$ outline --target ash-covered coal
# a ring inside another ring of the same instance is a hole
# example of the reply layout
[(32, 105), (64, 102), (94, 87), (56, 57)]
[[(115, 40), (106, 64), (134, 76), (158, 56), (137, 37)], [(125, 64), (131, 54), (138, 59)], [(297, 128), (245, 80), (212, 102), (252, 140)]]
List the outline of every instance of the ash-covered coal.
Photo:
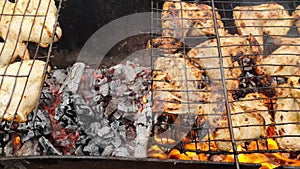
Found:
[(66, 155), (103, 156), (146, 157), (148, 138), (151, 127), (151, 102), (146, 100), (150, 100), (151, 78), (151, 72), (149, 68), (142, 67), (128, 61), (126, 64), (120, 64), (107, 69), (96, 70), (87, 68), (85, 64), (81, 63), (75, 63), (74, 66), (65, 70), (55, 70), (51, 72), (45, 82), (41, 97), (40, 104), (37, 110), (28, 116), (28, 122), (19, 124), (2, 122), (2, 129), (7, 129), (0, 132), (0, 151), (2, 156)]

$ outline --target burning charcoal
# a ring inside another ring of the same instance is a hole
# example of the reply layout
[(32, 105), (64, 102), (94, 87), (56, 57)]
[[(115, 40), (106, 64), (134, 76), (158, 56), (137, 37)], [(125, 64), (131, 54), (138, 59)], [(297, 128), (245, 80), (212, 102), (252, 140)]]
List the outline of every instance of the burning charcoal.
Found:
[(56, 97), (53, 95), (51, 90), (50, 87), (46, 87), (42, 90), (41, 94), (41, 98), (40, 103), (39, 103), (41, 107), (51, 105), (56, 101)]
[(126, 66), (123, 67), (124, 70), (123, 70), (125, 74), (125, 79), (127, 82), (131, 82), (135, 80), (136, 76), (136, 73), (132, 65), (130, 65), (130, 62), (127, 62)]
[[(25, 142), (31, 139), (36, 137), (35, 133), (33, 132), (35, 131), (30, 130), (30, 131), (23, 135), (22, 135), (21, 139), (22, 137), (22, 142)], [(39, 136), (41, 135), (39, 134), (38, 134)]]
[(116, 96), (130, 95), (129, 94), (133, 92), (128, 91), (128, 89), (127, 85), (123, 84), (121, 84), (121, 85), (115, 88), (115, 92)]
[(96, 118), (95, 117), (95, 113), (93, 111), (87, 104), (81, 96), (76, 94), (72, 96), (74, 101), (74, 105), (76, 116), (78, 119), (78, 124), (79, 124), (85, 129), (87, 129), (89, 127), (89, 123), (90, 124), (96, 120), (100, 120)]
[(39, 150), (38, 145), (36, 140), (29, 140), (31, 141), (26, 141), (22, 146), (15, 154), (17, 156), (35, 156), (33, 155), (37, 156), (39, 155), (38, 148)]
[(89, 125), (91, 126), (86, 130), (85, 131), (89, 136), (94, 137), (98, 134), (97, 133), (98, 129), (100, 129), (101, 125), (99, 122), (95, 122)]
[(37, 113), (37, 116), (34, 121), (34, 126), (38, 128), (40, 133), (43, 133), (41, 134), (46, 135), (51, 134), (52, 130), (51, 126), (51, 122), (48, 112), (44, 110), (40, 110), (40, 108)]
[(108, 83), (108, 79), (109, 78), (105, 77), (102, 79), (97, 79), (98, 81), (96, 85), (99, 86), (101, 86)]
[(118, 148), (115, 152), (115, 156), (120, 157), (130, 157), (130, 155), (127, 149), (128, 148), (122, 147)]
[(122, 140), (126, 140), (126, 130), (125, 125), (121, 125), (120, 127), (119, 125), (119, 133), (120, 137)]
[(65, 81), (67, 77), (67, 71), (64, 69), (56, 69), (58, 70), (54, 70), (52, 73), (52, 78), (54, 78), (56, 83), (63, 84), (64, 80)]
[(13, 140), (10, 140), (6, 145), (4, 149), (5, 156), (13, 156), (14, 152), (13, 147), (14, 147), (13, 142)]
[(114, 148), (113, 150), (113, 145), (109, 145), (105, 147), (103, 152), (102, 152), (101, 156), (111, 156), (111, 153), (112, 155)]
[(80, 127), (79, 124), (78, 126), (79, 121), (77, 117), (76, 108), (79, 108), (77, 107), (76, 107), (74, 98), (69, 91), (65, 93), (63, 93), (62, 99), (63, 97), (63, 102), (59, 105), (57, 107), (55, 111), (55, 119), (60, 122), (62, 126), (66, 127), (66, 128), (74, 130)]
[(123, 117), (123, 113), (121, 113), (118, 111), (114, 113), (113, 116), (114, 121), (115, 120), (119, 120)]
[(62, 85), (59, 91), (59, 93), (66, 92), (73, 92), (71, 93), (76, 94), (79, 88), (83, 73), (84, 73), (85, 68), (85, 64), (84, 63), (80, 63), (76, 62), (70, 70), (69, 74), (68, 74), (66, 79)]
[(139, 73), (143, 73), (146, 68), (144, 67), (136, 67), (135, 69), (135, 73), (138, 74), (143, 75)]
[(114, 66), (109, 69), (110, 72), (113, 72), (113, 76), (119, 76), (123, 74), (123, 69), (124, 65), (120, 64), (117, 64), (119, 65)]
[(109, 84), (107, 83), (105, 84), (104, 84), (101, 86), (99, 91), (104, 97), (108, 95), (109, 93)]
[(112, 132), (110, 127), (108, 126), (105, 126), (101, 127), (99, 130), (98, 128), (97, 135), (100, 137), (105, 137), (103, 136), (107, 135)]
[(118, 111), (125, 112), (123, 113), (136, 112), (138, 110), (136, 106), (134, 108), (134, 105), (128, 101), (124, 102), (119, 102), (118, 107)]
[(113, 99), (111, 100), (106, 108), (105, 112), (104, 113), (105, 117), (107, 117), (107, 118), (111, 116), (118, 108), (118, 104), (123, 102), (127, 99), (123, 98), (115, 98), (117, 99)]
[(152, 126), (152, 113), (151, 102), (147, 103), (139, 116), (136, 121), (137, 125), (136, 126), (136, 136), (135, 143), (134, 156), (137, 158), (146, 158), (147, 156), (148, 139), (149, 137)]
[(83, 151), (89, 153), (89, 155), (94, 156), (100, 156), (100, 149), (99, 145), (98, 145), (93, 141), (95, 140), (91, 140), (88, 144), (88, 145), (84, 147)]
[(139, 79), (136, 81), (135, 82), (133, 85), (129, 86), (129, 89), (133, 91), (135, 93), (139, 93), (140, 92), (143, 85), (143, 80), (141, 79)]
[(39, 143), (43, 149), (43, 154), (46, 155), (62, 155), (62, 153), (55, 148), (50, 142), (50, 141), (43, 136), (41, 137), (40, 137), (38, 141), (39, 141)]
[[(52, 127), (50, 118), (48, 112), (45, 110), (38, 109), (36, 115), (36, 117), (33, 117), (30, 114), (28, 117), (29, 122), (25, 123), (19, 123), (18, 130), (24, 130), (24, 131), (28, 130), (28, 132), (26, 133), (22, 133), (22, 142), (25, 142), (33, 138), (38, 137), (44, 135), (48, 135), (52, 133)], [(36, 130), (31, 130), (34, 128)], [(32, 119), (34, 118), (34, 120)]]
[(122, 142), (119, 136), (115, 136), (117, 137), (113, 137), (112, 141), (112, 145), (113, 144), (115, 148), (117, 148), (121, 146)]
[[(116, 89), (120, 86), (122, 85), (121, 80), (119, 79), (115, 80), (114, 80), (110, 82), (110, 85), (111, 93), (117, 93)], [(126, 87), (127, 89), (127, 86)]]
[(83, 148), (81, 147), (83, 147), (81, 144), (80, 147), (79, 145), (75, 151), (75, 155), (78, 156), (83, 156), (86, 154), (83, 152)]

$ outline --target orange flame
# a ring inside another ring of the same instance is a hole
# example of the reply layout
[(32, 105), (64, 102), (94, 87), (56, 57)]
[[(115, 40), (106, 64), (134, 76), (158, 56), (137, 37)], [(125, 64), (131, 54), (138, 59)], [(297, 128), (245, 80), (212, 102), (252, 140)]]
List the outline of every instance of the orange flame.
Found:
[(17, 145), (21, 144), (21, 140), (20, 136), (16, 136), (14, 139), (14, 140), (13, 144), (16, 145)]
[(15, 135), (17, 136), (14, 136), (13, 141), (13, 148), (14, 152), (16, 152), (20, 149), (22, 145), (21, 144), (21, 137), (19, 135)]
[[(164, 153), (158, 146), (152, 146), (149, 150), (149, 156), (153, 158), (168, 159), (191, 160), (208, 161), (209, 159), (207, 154), (197, 154), (194, 150), (200, 149), (204, 151), (208, 151), (210, 146), (212, 151), (217, 151), (217, 147), (212, 143), (209, 147), (208, 143), (199, 143), (197, 144), (192, 143), (184, 145), (184, 149), (189, 151), (182, 154), (179, 150), (174, 149), (168, 154)], [(279, 165), (300, 166), (300, 159), (291, 159), (285, 156), (281, 153), (268, 153), (264, 154), (260, 153), (253, 153), (251, 154), (239, 154), (238, 156), (239, 162), (244, 163), (251, 163), (260, 164), (263, 166), (259, 169), (271, 169), (281, 166)], [(275, 140), (271, 139), (268, 139), (268, 150), (278, 150), (279, 148)], [(234, 162), (234, 158), (233, 155), (227, 155), (224, 157), (220, 156), (220, 158), (223, 158), (222, 162)], [(257, 143), (254, 141), (247, 146), (248, 150), (257, 150)], [(170, 143), (170, 140), (160, 140), (156, 139), (155, 141), (160, 141), (161, 144), (166, 143)], [(246, 151), (242, 146), (238, 146), (237, 149), (239, 151)], [(266, 149), (266, 146), (258, 145), (261, 150)]]
[(147, 96), (145, 94), (143, 97), (143, 103), (146, 104), (147, 102)]

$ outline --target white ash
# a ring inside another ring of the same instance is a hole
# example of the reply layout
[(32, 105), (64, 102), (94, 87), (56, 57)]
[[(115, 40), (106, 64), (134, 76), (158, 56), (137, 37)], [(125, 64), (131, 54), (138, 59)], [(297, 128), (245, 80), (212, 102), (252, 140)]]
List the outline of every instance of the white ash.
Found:
[(52, 78), (54, 78), (56, 83), (63, 84), (65, 81), (67, 77), (68, 72), (66, 71), (68, 70), (62, 69), (58, 69), (54, 71), (53, 71), (51, 75)]
[(150, 97), (151, 96), (151, 92), (148, 96), (147, 101), (148, 99), (148, 103), (145, 104), (145, 106), (142, 111), (138, 116), (136, 121), (137, 131), (137, 135), (135, 141), (134, 157), (139, 158), (145, 158), (149, 156), (147, 156), (147, 152), (149, 137), (149, 133), (151, 132), (152, 126), (152, 109), (151, 105), (152, 105)]
[(77, 64), (76, 62), (70, 70), (66, 78), (66, 79), (62, 85), (59, 91), (59, 93), (66, 92), (71, 92), (75, 94), (76, 94), (79, 88), (82, 76), (84, 72), (85, 68), (86, 65), (84, 63), (80, 63), (78, 62)]
[[(79, 133), (76, 142), (65, 155), (114, 156), (125, 157), (140, 157), (144, 156), (136, 153), (144, 154), (147, 150), (146, 144), (150, 131), (151, 120), (149, 106), (152, 103), (143, 103), (143, 97), (149, 95), (151, 74), (150, 69), (136, 65), (130, 61), (125, 64), (120, 64), (108, 69), (97, 70), (87, 69), (83, 63), (76, 63), (71, 69), (65, 70), (54, 70), (46, 81), (47, 86), (43, 89), (40, 107), (49, 106), (56, 104), (57, 98), (52, 93), (58, 92), (61, 102), (54, 111), (55, 115), (51, 116), (67, 131), (71, 133)], [(66, 139), (56, 140), (52, 143), (48, 138), (52, 138), (52, 134), (57, 135), (60, 131), (55, 131), (56, 133), (52, 133), (51, 123), (50, 119), (45, 110), (38, 110), (38, 112), (27, 118), (31, 119), (28, 123), (20, 124), (19, 129), (28, 131), (21, 135), (23, 146), (17, 151), (17, 155), (34, 155), (38, 154), (45, 155), (63, 155), (61, 148), (55, 147), (59, 145), (67, 146), (73, 144), (71, 139)], [(13, 155), (13, 151), (10, 147), (12, 139), (0, 138), (0, 142), (2, 154), (6, 153)], [(31, 130), (36, 126), (39, 130)]]
[(38, 141), (39, 141), (39, 143), (43, 148), (43, 154), (46, 155), (62, 155), (62, 153), (53, 146), (50, 141), (43, 136), (41, 137), (40, 137)]
[(15, 156), (38, 156), (40, 155), (39, 150), (39, 146), (37, 141), (35, 140), (28, 140), (30, 141), (26, 141), (22, 146), (15, 154)]

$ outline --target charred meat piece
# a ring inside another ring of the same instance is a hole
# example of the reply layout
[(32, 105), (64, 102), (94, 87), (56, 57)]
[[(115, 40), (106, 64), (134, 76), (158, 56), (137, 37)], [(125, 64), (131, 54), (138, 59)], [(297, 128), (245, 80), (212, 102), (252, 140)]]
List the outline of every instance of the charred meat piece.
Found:
[(43, 79), (43, 75), (46, 64), (45, 62), (36, 60), (35, 61), (29, 60), (30, 61), (17, 62), (5, 67), (0, 68), (0, 82), (2, 82), (0, 89), (0, 99), (1, 97), (0, 106), (0, 118), (8, 121), (25, 122), (27, 121), (27, 115), (33, 111), (37, 104), (39, 96), (39, 91), (41, 90)]
[(147, 46), (148, 49), (155, 48), (163, 49), (161, 50), (165, 53), (176, 53), (183, 49), (183, 45), (182, 41), (179, 40), (174, 38), (160, 37), (159, 38), (155, 38), (151, 40), (148, 41)]
[[(245, 142), (261, 138), (266, 136), (267, 132), (267, 125), (272, 124), (272, 119), (268, 111), (268, 107), (266, 103), (268, 101), (267, 97), (261, 94), (257, 93), (251, 93), (245, 96), (247, 97), (241, 99), (237, 102), (234, 102), (230, 104), (233, 129), (234, 133), (234, 139), (236, 140), (237, 144), (241, 144)], [(219, 150), (228, 151), (232, 149), (231, 138), (230, 138), (228, 122), (227, 121), (227, 117), (224, 116), (224, 118), (218, 122), (218, 127), (214, 133), (214, 137), (216, 141), (216, 144)]]
[[(212, 7), (205, 4), (193, 3), (189, 3), (178, 1), (166, 1), (163, 6), (162, 19), (163, 37), (167, 37), (182, 38), (186, 37), (187, 35), (192, 36), (215, 35), (214, 23), (213, 18)], [(221, 16), (216, 12), (217, 24), (218, 29), (219, 27), (219, 32), (222, 36), (225, 33), (224, 26), (221, 20)]]
[(254, 35), (254, 36), (261, 45), (263, 44), (263, 33), (266, 33), (274, 38), (286, 35), (290, 29), (293, 24), (293, 18), (289, 15), (288, 10), (284, 9), (282, 5), (275, 3), (271, 3), (269, 4), (263, 4), (255, 6), (239, 6), (235, 7), (233, 12), (233, 16), (235, 20), (235, 24), (240, 34), (244, 36), (248, 36), (250, 34)]

